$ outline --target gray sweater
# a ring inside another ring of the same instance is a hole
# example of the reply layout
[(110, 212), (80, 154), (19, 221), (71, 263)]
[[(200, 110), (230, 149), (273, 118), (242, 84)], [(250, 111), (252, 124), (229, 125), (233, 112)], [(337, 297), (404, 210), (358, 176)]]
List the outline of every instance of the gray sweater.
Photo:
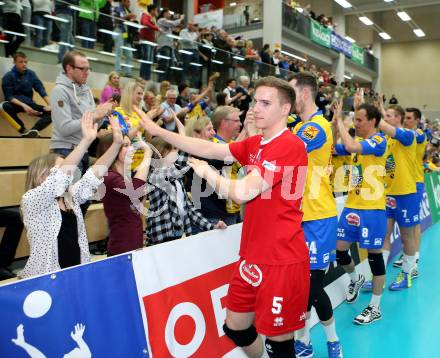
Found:
[(62, 72), (56, 79), (56, 84), (51, 93), (50, 100), (52, 115), (52, 132), (51, 149), (62, 148), (70, 149), (79, 144), (82, 137), (80, 119), (85, 111), (91, 111), (95, 109), (95, 104), (93, 96), (88, 85), (79, 85), (75, 83)]

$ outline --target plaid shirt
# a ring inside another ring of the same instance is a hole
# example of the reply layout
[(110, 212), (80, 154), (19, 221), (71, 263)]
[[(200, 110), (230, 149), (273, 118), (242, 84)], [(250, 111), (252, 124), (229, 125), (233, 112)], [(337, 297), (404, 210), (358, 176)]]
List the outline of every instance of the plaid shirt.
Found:
[[(188, 154), (183, 152), (179, 152), (179, 156), (175, 164), (169, 167), (156, 168), (150, 175), (148, 182), (148, 197), (150, 204), (147, 220), (147, 236), (150, 243), (157, 243), (182, 236), (184, 232), (187, 236), (192, 234), (191, 225), (196, 225), (206, 231), (214, 229), (214, 225), (204, 218), (202, 214), (197, 210), (185, 191), (182, 179), (189, 167), (187, 166)], [(177, 204), (177, 194), (176, 181), (179, 181), (184, 194), (184, 209), (186, 214), (184, 218), (181, 217)]]

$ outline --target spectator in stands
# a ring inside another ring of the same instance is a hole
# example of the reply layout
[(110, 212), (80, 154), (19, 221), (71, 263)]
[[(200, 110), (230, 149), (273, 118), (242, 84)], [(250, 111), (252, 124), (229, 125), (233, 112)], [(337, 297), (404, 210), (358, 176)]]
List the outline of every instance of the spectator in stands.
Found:
[(187, 112), (188, 118), (206, 116), (206, 112), (210, 103), (212, 99), (212, 92), (214, 81), (210, 80), (207, 87), (201, 90), (200, 93), (194, 92), (190, 93), (189, 102), (185, 108), (184, 106), (183, 112)]
[(225, 106), (226, 104), (226, 95), (227, 97), (226, 93), (217, 93), (216, 98), (217, 107), (218, 106)]
[[(140, 118), (134, 109), (136, 107), (141, 108), (140, 103), (143, 98), (144, 90), (137, 81), (130, 81), (123, 86), (121, 97), (120, 106), (115, 108), (114, 112), (118, 113), (123, 119), (127, 134), (135, 147), (139, 146), (137, 143), (138, 139), (137, 134), (140, 129)], [(142, 161), (144, 154), (143, 149), (141, 148), (134, 153), (132, 163), (132, 169), (135, 170)]]
[[(179, 25), (180, 25), (184, 18), (184, 15), (180, 15), (177, 19), (173, 19), (169, 9), (168, 8), (164, 8), (159, 15), (157, 23), (160, 33), (157, 39), (158, 49), (158, 54), (166, 57), (170, 59), (159, 58), (158, 63), (158, 69), (164, 71), (168, 71), (168, 69), (171, 65), (171, 58), (175, 57), (174, 52), (174, 44), (173, 39), (166, 35), (172, 34), (174, 29)], [(159, 81), (163, 81), (166, 77), (166, 73), (162, 73), (164, 74), (159, 74)]]
[(51, 15), (53, 10), (53, 5), (54, 5), (52, 0), (33, 0), (33, 4), (32, 19), (34, 25), (46, 28), (44, 29), (36, 29), (36, 35), (34, 39), (34, 47), (40, 48), (48, 45), (51, 36), (52, 30), (52, 19), (47, 18), (43, 15)]
[(190, 88), (186, 83), (182, 83), (178, 85), (178, 91), (179, 93), (176, 102), (180, 107), (184, 107), (188, 105), (189, 104), (189, 100)]
[[(39, 136), (39, 131), (47, 127), (51, 122), (51, 110), (48, 97), (44, 86), (33, 70), (28, 69), (28, 60), (26, 55), (22, 52), (18, 52), (13, 55), (14, 64), (13, 68), (5, 74), (2, 80), (2, 87), (6, 103), (2, 102), (2, 116), (16, 129), (20, 132), (23, 137), (35, 137)], [(31, 130), (27, 130), (23, 122), (18, 116), (19, 113), (27, 113), (28, 115), (40, 117)], [(33, 89), (45, 100), (46, 106), (36, 104), (33, 99)]]
[(216, 91), (220, 91), (220, 90), (225, 84), (226, 79), (231, 78), (231, 53), (232, 49), (228, 43), (228, 33), (224, 30), (219, 30), (217, 38), (212, 41), (217, 51), (215, 52), (214, 59), (220, 62), (213, 65), (215, 71), (220, 72), (220, 80), (216, 82)]
[(16, 274), (11, 271), (9, 267), (13, 262), (23, 229), (23, 224), (21, 220), (20, 213), (18, 208), (0, 208), (0, 227), (4, 227), (5, 229), (3, 236), (0, 240), (0, 280), (16, 277)]
[(79, 6), (84, 9), (89, 11), (79, 13), (81, 33), (82, 36), (90, 38), (95, 40), (95, 41), (83, 40), (82, 39), (81, 46), (85, 48), (93, 49), (95, 44), (96, 39), (97, 33), (97, 23), (99, 19), (100, 9), (105, 6), (108, 0), (79, 0)]
[[(3, 0), (2, 10), (3, 12), (3, 26), (4, 30), (6, 30), (21, 34), (24, 34), (24, 28), (22, 24), (21, 13), (21, 5), (19, 1), (15, 0)], [(11, 34), (7, 34), (6, 37), (7, 43), (5, 43), (5, 57), (12, 57), (16, 52), (25, 38), (22, 36)]]
[[(21, 2), (20, 3), (22, 7), (21, 12), (21, 19), (22, 23), (31, 23), (32, 19), (32, 6), (30, 2), (30, 0), (21, 0)], [(26, 37), (24, 43), (24, 44), (28, 46), (31, 46), (31, 28), (29, 27), (25, 27), (24, 30), (25, 35), (26, 33)]]
[(144, 102), (143, 111), (147, 113), (147, 112), (151, 112), (149, 114), (151, 118), (155, 121), (157, 121), (160, 117), (164, 110), (160, 107), (160, 103), (157, 99), (157, 98), (152, 91), (146, 91), (144, 92), (144, 96), (143, 98)]
[[(53, 105), (52, 110), (53, 127), (52, 130), (51, 147), (52, 151), (65, 157), (80, 143), (82, 137), (80, 120), (85, 111), (93, 111), (95, 121), (99, 121), (106, 116), (111, 113), (113, 104), (112, 102), (103, 103), (96, 107), (90, 88), (86, 83), (90, 72), (90, 68), (87, 56), (78, 51), (72, 51), (65, 54), (62, 65), (63, 70), (58, 76), (54, 87), (51, 94), (50, 101)], [(89, 157), (86, 151), (79, 165), (83, 174), (89, 166)]]
[(260, 60), (260, 58), (257, 52), (253, 47), (253, 43), (250, 39), (245, 42), (245, 57), (244, 66), (247, 72), (247, 77), (248, 75), (251, 79), (256, 70), (256, 64), (255, 62)]
[(171, 90), (171, 86), (170, 82), (165, 80), (161, 82), (159, 88), (159, 92), (158, 99), (160, 103), (161, 103), (166, 100), (166, 93), (170, 88)]
[(108, 77), (108, 80), (106, 84), (101, 93), (100, 102), (100, 103), (104, 103), (111, 99), (121, 95), (120, 80), (119, 74), (115, 71), (111, 71)]
[[(74, 45), (74, 39), (72, 34), (73, 28), (73, 15), (74, 11), (69, 6), (78, 4), (78, 0), (68, 0), (63, 2), (55, 1), (55, 11), (57, 16), (67, 21), (68, 22), (60, 21), (56, 22), (60, 32), (60, 42), (67, 44)], [(58, 63), (62, 62), (64, 55), (69, 49), (69, 47), (63, 44), (59, 44)]]
[[(136, 15), (130, 11), (130, 0), (122, 0), (119, 6), (113, 7), (112, 16), (113, 14), (113, 21), (114, 31), (119, 35), (114, 36), (115, 50), (115, 70), (123, 75), (127, 77), (131, 77), (131, 65), (133, 56), (132, 51), (127, 48), (131, 48), (131, 45), (128, 40), (128, 31), (127, 26), (122, 22), (127, 21), (132, 21), (136, 19)], [(121, 71), (121, 59), (123, 54), (125, 58), (125, 64), (124, 69), (125, 70)], [(121, 47), (126, 47), (124, 49)]]
[(241, 111), (240, 116), (241, 121), (243, 124), (246, 117), (246, 114), (252, 101), (253, 89), (249, 88), (250, 82), (250, 80), (248, 76), (240, 76), (239, 81), (239, 87), (237, 87), (236, 92), (237, 94), (241, 94), (240, 100), (238, 106), (238, 107)]
[(223, 91), (226, 95), (226, 104), (228, 105), (235, 106), (237, 107), (242, 96), (242, 94), (236, 92), (236, 80), (233, 78), (229, 78), (226, 83), (226, 87)]
[(199, 28), (197, 24), (191, 21), (189, 21), (186, 28), (182, 29), (178, 35), (183, 39), (180, 41), (181, 49), (189, 53), (182, 53), (183, 65), (182, 82), (187, 82), (187, 79), (189, 79), (189, 86), (195, 88), (199, 88), (201, 84), (201, 74), (200, 67), (190, 64), (193, 63), (200, 64), (198, 42), (200, 38)]
[[(112, 17), (112, 13), (117, 3), (113, 4), (113, 0), (107, 0), (104, 6), (99, 9), (100, 14), (105, 16), (99, 16), (97, 22), (97, 28), (105, 30), (113, 31), (114, 27), (113, 23), (114, 19)], [(101, 32), (97, 32), (98, 39), (103, 45), (103, 51), (110, 52), (111, 54), (113, 47), (113, 36), (110, 34)]]
[(175, 118), (174, 114), (177, 114), (182, 111), (182, 107), (176, 104), (177, 96), (177, 92), (173, 89), (169, 89), (166, 93), (166, 100), (160, 104), (164, 111), (160, 118), (162, 119), (164, 128), (169, 129), (167, 130), (173, 131), (176, 129), (176, 125)]
[(82, 139), (71, 153), (63, 160), (57, 155), (53, 153), (34, 159), (29, 166), (26, 181), (26, 191), (21, 200), (21, 208), (31, 250), (29, 258), (24, 268), (19, 275), (24, 278), (50, 272), (90, 261), (90, 256), (86, 231), (84, 220), (80, 205), (92, 197), (102, 182), (102, 178), (117, 155), (121, 146), (123, 139), (121, 131), (116, 119), (111, 119), (113, 132), (113, 143), (109, 149), (84, 175), (81, 179), (71, 186), (74, 172), (78, 164), (97, 135), (97, 127), (94, 121), (94, 115), (90, 112), (85, 112), (81, 120)]
[[(105, 213), (109, 226), (109, 239), (107, 245), (107, 255), (111, 256), (142, 248), (144, 243), (142, 218), (143, 196), (139, 197), (133, 197), (119, 190), (137, 190), (145, 185), (147, 177), (149, 172), (152, 149), (143, 141), (140, 131), (137, 134), (137, 144), (144, 154), (143, 158), (132, 179), (131, 172), (132, 156), (135, 151), (128, 136), (124, 136), (123, 143), (118, 155), (110, 167), (108, 173), (104, 178), (104, 184), (106, 189), (105, 195), (102, 199)], [(100, 139), (98, 147), (98, 156), (106, 152), (111, 146), (113, 142), (113, 134), (109, 134)]]
[[(140, 23), (145, 27), (139, 31), (141, 51), (141, 59), (144, 61), (154, 62), (154, 45), (152, 45), (156, 43), (156, 33), (160, 30), (156, 23), (156, 18), (158, 15), (158, 9), (155, 4), (151, 4), (147, 6), (147, 10), (142, 13)], [(151, 76), (151, 64), (149, 63), (141, 62), (140, 71), (140, 76), (146, 80), (150, 80)]]
[(212, 65), (211, 61), (213, 57), (213, 53), (212, 50), (214, 46), (212, 41), (213, 39), (213, 34), (208, 30), (204, 30), (201, 35), (201, 39), (200, 41), (201, 45), (199, 45), (199, 52), (201, 64), (207, 69), (207, 74), (208, 78), (211, 75), (212, 71)]
[[(157, 160), (157, 164), (151, 173), (148, 180), (149, 187), (148, 194), (150, 205), (147, 217), (147, 234), (149, 246), (164, 242), (179, 239), (185, 234), (187, 236), (192, 234), (192, 226), (199, 226), (203, 231), (215, 229), (226, 229), (226, 224), (220, 220), (215, 224), (210, 223), (202, 214), (196, 210), (185, 189), (183, 181), (184, 169), (187, 166), (188, 154), (183, 152), (179, 152), (168, 143), (158, 137), (154, 137), (151, 143), (161, 156), (155, 155)], [(175, 115), (174, 115), (175, 125), (180, 135), (185, 135), (185, 128)]]
[(260, 77), (264, 77), (270, 75), (273, 69), (272, 64), (273, 66), (272, 55), (272, 51), (269, 44), (265, 44), (260, 52), (261, 64), (259, 70), (259, 75)]
[(389, 104), (394, 105), (395, 105), (399, 103), (397, 99), (393, 93), (391, 97), (389, 100)]

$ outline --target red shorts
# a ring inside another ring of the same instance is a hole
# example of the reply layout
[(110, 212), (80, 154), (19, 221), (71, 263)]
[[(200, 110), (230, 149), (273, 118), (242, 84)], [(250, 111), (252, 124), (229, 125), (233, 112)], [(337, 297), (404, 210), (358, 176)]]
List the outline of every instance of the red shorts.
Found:
[(257, 332), (270, 337), (292, 332), (304, 327), (305, 323), (309, 294), (310, 278), (310, 267), (309, 260), (293, 264), (280, 266), (259, 264), (248, 264), (244, 259), (240, 259), (234, 271), (230, 284), (226, 301), (226, 307), (231, 311), (240, 313), (249, 312), (255, 312), (255, 325)]

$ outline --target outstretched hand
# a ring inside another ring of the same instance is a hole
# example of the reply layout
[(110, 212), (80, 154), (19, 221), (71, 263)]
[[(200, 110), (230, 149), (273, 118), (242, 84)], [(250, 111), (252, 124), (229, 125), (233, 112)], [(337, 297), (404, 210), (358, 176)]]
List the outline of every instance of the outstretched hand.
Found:
[(227, 228), (227, 224), (221, 220), (219, 220), (214, 226), (215, 229), (219, 229), (223, 230)]
[(200, 160), (192, 157), (188, 159), (188, 164), (194, 171), (199, 177), (204, 178), (205, 175), (208, 170), (210, 170), (210, 166), (209, 165), (206, 161)]
[(160, 128), (157, 124), (153, 122), (149, 115), (145, 113), (136, 106), (133, 106), (133, 110), (137, 113), (140, 118), (140, 123), (143, 128), (149, 133), (153, 136), (157, 136), (160, 132)]
[(94, 116), (92, 112), (88, 111), (85, 111), (81, 119), (81, 127), (83, 138), (84, 139), (91, 143), (96, 137), (97, 136), (98, 124), (94, 122)]
[(123, 141), (123, 136), (120, 124), (119, 123), (119, 119), (115, 116), (111, 115), (110, 117), (109, 115), (109, 120), (111, 127), (113, 139), (113, 143), (117, 144), (122, 145)]
[(23, 324), (21, 324), (17, 326), (17, 338), (13, 339), (11, 339), (12, 342), (18, 346), (20, 346), (24, 344), (25, 343), (24, 334), (24, 328)]
[(173, 114), (174, 121), (175, 121), (178, 132), (180, 135), (185, 136), (185, 127), (180, 120), (177, 115), (173, 110), (171, 110), (172, 116)]
[(74, 328), (74, 333), (72, 330), (71, 334), (71, 338), (76, 342), (77, 342), (80, 340), (82, 340), (83, 334), (85, 330), (85, 326), (82, 324), (76, 324)]

